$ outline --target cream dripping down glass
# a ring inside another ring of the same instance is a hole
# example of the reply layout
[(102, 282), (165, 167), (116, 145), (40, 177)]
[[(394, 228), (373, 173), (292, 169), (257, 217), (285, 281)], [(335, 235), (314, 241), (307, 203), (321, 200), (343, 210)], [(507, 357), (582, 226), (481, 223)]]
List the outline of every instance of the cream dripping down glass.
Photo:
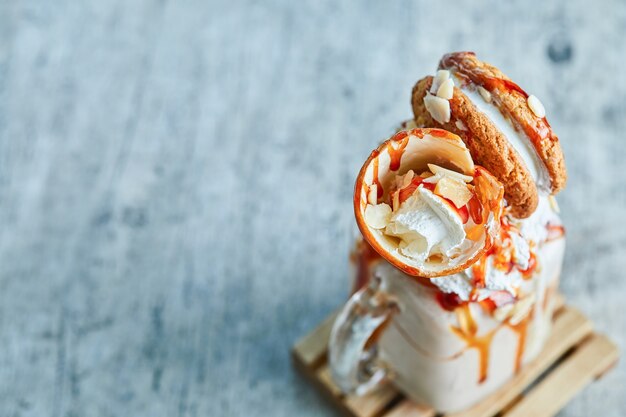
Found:
[(354, 198), (355, 217), (362, 236), (356, 239), (351, 258), (353, 274), (353, 294), (339, 315), (332, 330), (329, 348), (329, 362), (335, 382), (346, 393), (364, 394), (383, 383), (391, 382), (414, 401), (428, 405), (440, 412), (453, 412), (467, 408), (494, 391), (518, 372), (521, 367), (539, 354), (549, 334), (555, 293), (558, 283), (564, 249), (563, 229), (552, 199), (543, 196), (535, 213), (523, 220), (509, 216), (504, 206), (502, 185), (485, 169), (475, 165), (464, 143), (458, 136), (441, 129), (415, 129), (409, 125), (374, 150), (357, 176)]

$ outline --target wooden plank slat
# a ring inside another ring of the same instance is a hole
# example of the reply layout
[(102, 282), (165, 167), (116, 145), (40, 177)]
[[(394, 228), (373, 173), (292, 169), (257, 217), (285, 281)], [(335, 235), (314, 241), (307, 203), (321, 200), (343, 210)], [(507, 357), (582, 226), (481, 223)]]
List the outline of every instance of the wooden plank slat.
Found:
[(543, 417), (553, 416), (564, 406), (583, 388), (606, 371), (617, 362), (619, 354), (617, 347), (604, 335), (595, 334), (583, 343), (562, 363), (548, 374), (531, 392), (526, 395), (506, 413), (506, 417), (524, 417), (528, 416)]
[(335, 401), (339, 403), (340, 407), (344, 408), (348, 415), (362, 417), (371, 417), (379, 415), (390, 402), (400, 395), (393, 385), (387, 384), (365, 395), (361, 396), (350, 395), (344, 396), (339, 388), (333, 381), (330, 369), (327, 365), (323, 365), (317, 372), (317, 381), (321, 384), (323, 389), (332, 394)]
[(552, 333), (543, 350), (535, 360), (524, 367), (520, 373), (498, 390), (470, 409), (465, 411), (447, 415), (451, 417), (480, 417), (494, 415), (521, 394), (523, 390), (569, 349), (589, 334), (592, 330), (592, 323), (576, 309), (566, 306), (562, 312), (555, 318)]
[(382, 417), (432, 417), (436, 415), (436, 411), (428, 406), (416, 404), (410, 400), (404, 399)]
[(292, 353), (293, 358), (304, 371), (313, 371), (325, 360), (326, 352), (331, 330), (336, 317), (339, 313), (338, 309), (330, 315), (317, 327), (312, 331), (300, 339), (298, 341), (293, 348)]

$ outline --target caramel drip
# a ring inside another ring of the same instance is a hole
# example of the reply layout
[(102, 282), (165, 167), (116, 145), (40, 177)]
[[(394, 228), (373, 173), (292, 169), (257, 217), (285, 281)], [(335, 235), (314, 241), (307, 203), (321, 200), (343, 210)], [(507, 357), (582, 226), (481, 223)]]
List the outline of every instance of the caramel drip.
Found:
[(366, 240), (361, 239), (356, 243), (355, 247), (350, 255), (350, 260), (356, 267), (356, 275), (352, 291), (354, 293), (367, 285), (370, 277), (373, 264), (383, 259)]
[(473, 264), (471, 268), (473, 277), (474, 288), (479, 289), (485, 288), (486, 272), (487, 263), (488, 257), (488, 253), (480, 258), (477, 262)]
[[(401, 159), (409, 140), (408, 134), (405, 130), (404, 132), (400, 132), (394, 136), (393, 140), (389, 141), (386, 146), (388, 153), (390, 157), (390, 162), (389, 167), (390, 171), (397, 171), (400, 167), (401, 163)], [(397, 147), (392, 146), (394, 143), (398, 143)]]
[(381, 184), (379, 180), (379, 173), (378, 175), (379, 167), (379, 158), (375, 158), (373, 162), (373, 184), (377, 184), (377, 198), (379, 199), (382, 197), (383, 193), (383, 189)]
[(468, 348), (477, 350), (479, 355), (479, 377), (478, 382), (482, 383), (486, 380), (488, 375), (489, 355), (491, 343), (492, 339), (498, 328), (494, 329), (483, 336), (477, 336), (478, 328), (471, 314), (468, 302), (458, 307), (455, 311), (459, 325), (459, 327), (451, 326), (451, 331), (466, 342)]
[(523, 357), (525, 349), (528, 326), (532, 316), (532, 314), (528, 314), (523, 320), (516, 324), (512, 324), (508, 321), (506, 325), (518, 335), (518, 343), (516, 351), (515, 362), (515, 373), (518, 373), (521, 368), (522, 362)]

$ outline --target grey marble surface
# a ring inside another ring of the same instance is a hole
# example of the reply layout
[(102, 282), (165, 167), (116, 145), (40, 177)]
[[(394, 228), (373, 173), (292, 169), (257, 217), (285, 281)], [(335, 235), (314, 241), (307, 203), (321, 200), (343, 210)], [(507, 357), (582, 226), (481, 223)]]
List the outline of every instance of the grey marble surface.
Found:
[[(335, 414), (291, 369), (288, 347), (341, 303), (347, 295), (347, 254), (352, 223), (351, 190), (356, 171), (374, 145), (410, 114), (409, 93), (414, 81), (435, 68), (439, 55), (450, 50), (474, 50), (541, 98), (565, 149), (570, 175), (569, 188), (559, 197), (569, 241), (562, 291), (623, 348), (626, 344), (626, 229), (623, 222), (626, 184), (626, 82), (623, 76), (626, 29), (626, 4), (622, 1), (498, 2), (172, 1), (5, 1), (0, 2), (0, 416), (317, 416)], [(562, 416), (626, 416), (626, 366), (623, 361), (614, 371), (585, 391), (563, 410)]]

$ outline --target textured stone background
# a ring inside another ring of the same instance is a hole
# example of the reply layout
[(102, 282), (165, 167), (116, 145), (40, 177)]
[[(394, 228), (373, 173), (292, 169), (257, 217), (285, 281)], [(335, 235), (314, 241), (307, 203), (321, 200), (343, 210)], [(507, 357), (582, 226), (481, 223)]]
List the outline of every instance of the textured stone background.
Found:
[[(290, 345), (343, 301), (347, 294), (347, 255), (352, 218), (350, 199), (355, 173), (369, 151), (399, 121), (410, 116), (409, 93), (415, 79), (433, 70), (442, 52), (473, 49), (543, 100), (554, 128), (561, 136), (570, 172), (569, 187), (560, 197), (564, 220), (569, 227), (569, 244), (562, 291), (624, 348), (626, 344), (626, 230), (624, 226), (626, 138), (626, 83), (624, 76), (626, 5), (623, 1), (564, 1), (541, 6), (527, 1), (482, 3), (469, 0), (457, 2), (213, 1), (53, 1), (4, 1), (0, 7), (0, 416), (320, 416), (334, 413), (292, 370), (288, 353)], [(623, 361), (613, 373), (584, 391), (563, 411), (562, 416), (625, 415), (626, 366)]]

